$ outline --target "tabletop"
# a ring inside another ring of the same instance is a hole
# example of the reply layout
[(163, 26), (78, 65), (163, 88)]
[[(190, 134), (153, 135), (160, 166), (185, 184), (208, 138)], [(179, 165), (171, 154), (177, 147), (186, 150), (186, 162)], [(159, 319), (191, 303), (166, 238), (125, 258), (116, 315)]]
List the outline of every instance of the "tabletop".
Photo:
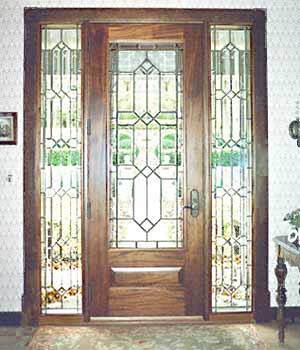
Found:
[(283, 258), (292, 266), (296, 266), (300, 267), (300, 246), (295, 245), (295, 244), (288, 241), (288, 239), (287, 235), (283, 236), (278, 236), (273, 239), (274, 242), (279, 246), (280, 250), (279, 255)]

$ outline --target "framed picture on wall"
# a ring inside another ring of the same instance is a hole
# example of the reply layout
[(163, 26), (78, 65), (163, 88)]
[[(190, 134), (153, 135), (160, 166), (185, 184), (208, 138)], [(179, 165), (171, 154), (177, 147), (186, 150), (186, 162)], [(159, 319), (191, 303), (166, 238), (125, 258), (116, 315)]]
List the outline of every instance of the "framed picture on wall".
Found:
[(0, 112), (0, 145), (16, 145), (17, 143), (17, 113), (15, 112)]

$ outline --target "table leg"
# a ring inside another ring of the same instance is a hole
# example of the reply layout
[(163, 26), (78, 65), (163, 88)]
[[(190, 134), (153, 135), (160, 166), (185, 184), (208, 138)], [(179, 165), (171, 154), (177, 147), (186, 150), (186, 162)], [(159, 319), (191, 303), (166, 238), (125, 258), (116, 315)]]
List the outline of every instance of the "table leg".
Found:
[[(299, 283), (299, 296), (300, 294), (300, 281)], [(300, 274), (300, 267), (298, 267), (299, 272)]]
[(279, 339), (280, 343), (284, 343), (285, 323), (285, 306), (287, 299), (286, 297), (285, 280), (287, 273), (287, 268), (283, 257), (278, 256), (277, 261), (277, 265), (275, 269), (275, 276), (276, 274), (278, 284), (276, 300), (278, 305), (278, 310), (277, 317), (279, 329), (278, 334)]

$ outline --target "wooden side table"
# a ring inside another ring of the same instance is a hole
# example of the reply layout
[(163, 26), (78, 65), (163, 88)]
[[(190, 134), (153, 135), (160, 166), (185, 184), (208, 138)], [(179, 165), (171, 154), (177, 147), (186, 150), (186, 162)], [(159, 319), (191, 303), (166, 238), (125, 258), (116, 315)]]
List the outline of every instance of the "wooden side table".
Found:
[(275, 273), (278, 283), (276, 300), (278, 305), (277, 317), (278, 323), (278, 335), (280, 343), (284, 343), (285, 329), (286, 324), (285, 319), (285, 306), (287, 299), (286, 294), (285, 281), (287, 274), (287, 267), (285, 262), (288, 262), (290, 266), (297, 266), (300, 272), (300, 247), (298, 247), (294, 244), (289, 242), (287, 236), (278, 236), (273, 239), (277, 246), (277, 265), (275, 269)]

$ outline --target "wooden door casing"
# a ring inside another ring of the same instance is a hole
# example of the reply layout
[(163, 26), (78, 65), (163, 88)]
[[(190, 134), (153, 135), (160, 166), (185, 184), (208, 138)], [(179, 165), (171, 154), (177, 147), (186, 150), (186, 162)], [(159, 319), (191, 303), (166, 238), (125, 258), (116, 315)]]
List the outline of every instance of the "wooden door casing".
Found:
[[(81, 322), (81, 315), (41, 315), (40, 298), (40, 250), (41, 244), (40, 209), (40, 93), (41, 71), (41, 26), (50, 24), (61, 25), (82, 25), (82, 52), (83, 100), (83, 111), (82, 115), (84, 143), (84, 165), (83, 180), (84, 198), (82, 205), (83, 289), (83, 311), (86, 322), (93, 306), (89, 298), (91, 294), (87, 278), (89, 274), (88, 268), (91, 264), (87, 262), (88, 242), (88, 235), (87, 202), (87, 150), (86, 121), (90, 118), (87, 106), (89, 95), (87, 74), (85, 72), (88, 53), (86, 25), (88, 21), (102, 23), (136, 23), (146, 25), (150, 23), (166, 23), (170, 25), (202, 23), (205, 28), (206, 62), (207, 83), (203, 92), (207, 98), (204, 102), (205, 136), (204, 147), (209, 148), (209, 99), (210, 25), (249, 25), (252, 29), (252, 52), (253, 138), (253, 253), (253, 318), (258, 322), (270, 320), (270, 295), (268, 289), (268, 147), (266, 51), (265, 39), (266, 35), (266, 11), (262, 9), (149, 9), (127, 8), (118, 9), (92, 8), (25, 8), (24, 15), (25, 29), (24, 52), (24, 174), (24, 278), (23, 321), (26, 325), (74, 323)], [(210, 222), (211, 218), (209, 185), (210, 179), (210, 169), (206, 166), (205, 185), (206, 206), (204, 267), (205, 281), (204, 291), (205, 307), (205, 318), (213, 321), (226, 320), (231, 322), (248, 319), (249, 316), (242, 313), (224, 313), (220, 315), (211, 313), (211, 284), (210, 280), (211, 262)], [(205, 161), (209, 165), (209, 150), (205, 154)]]
[[(85, 87), (89, 92), (85, 107), (93, 129), (88, 139), (88, 199), (91, 206), (92, 215), (88, 222), (88, 264), (89, 316), (163, 316), (202, 315), (204, 310), (203, 235), (203, 214), (205, 206), (203, 200), (203, 141), (203, 88), (204, 44), (203, 25), (170, 25), (166, 24), (156, 25), (108, 25), (87, 23), (88, 52), (85, 63)], [(192, 217), (189, 212), (185, 211), (184, 248), (174, 249), (117, 249), (108, 247), (108, 185), (107, 154), (109, 109), (108, 82), (108, 60), (109, 42), (154, 42), (183, 43), (184, 51), (184, 94), (185, 152), (185, 204), (189, 202), (191, 189), (197, 189), (201, 196), (200, 213), (197, 218)]]

